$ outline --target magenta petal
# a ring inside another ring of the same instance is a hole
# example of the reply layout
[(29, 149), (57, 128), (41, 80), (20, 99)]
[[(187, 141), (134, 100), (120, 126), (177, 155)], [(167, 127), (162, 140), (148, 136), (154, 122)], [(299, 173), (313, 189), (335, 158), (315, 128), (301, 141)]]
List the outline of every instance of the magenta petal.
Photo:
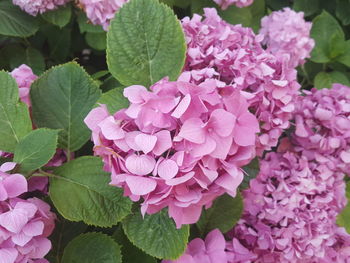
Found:
[(132, 103), (142, 103), (143, 101), (143, 99), (142, 94), (146, 92), (147, 92), (147, 90), (144, 86), (138, 85), (132, 85), (134, 86), (130, 86), (124, 89), (123, 93), (124, 97), (128, 98), (128, 100)]
[(32, 238), (32, 236), (28, 236), (22, 232), (21, 232), (17, 234), (12, 236), (11, 240), (13, 240), (11, 241), (17, 245), (22, 246), (23, 246), (29, 242)]
[(0, 215), (0, 225), (9, 231), (15, 233), (19, 233), (26, 224), (28, 221), (28, 219), (26, 211), (22, 209), (14, 209)]
[(97, 129), (100, 122), (109, 116), (109, 114), (105, 105), (101, 105), (101, 106), (94, 109), (90, 111), (90, 113), (85, 117), (84, 121), (88, 128), (93, 131)]
[(3, 184), (3, 183), (0, 182), (0, 201), (4, 201), (4, 200), (8, 199), (7, 191), (6, 190)]
[(6, 190), (9, 197), (12, 198), (16, 197), (22, 194), (23, 193), (27, 192), (28, 188), (27, 181), (23, 175), (19, 174), (13, 174), (3, 180), (3, 184)]
[(179, 118), (185, 113), (189, 106), (191, 102), (191, 98), (190, 94), (187, 94), (179, 103), (173, 112), (171, 116), (176, 117), (174, 118)]
[(222, 109), (217, 109), (212, 112), (212, 113), (209, 120), (209, 124), (211, 128), (213, 128), (216, 133), (222, 137), (226, 137), (230, 135), (232, 132), (235, 125), (236, 117), (232, 114)]
[(41, 221), (32, 221), (25, 225), (25, 226), (22, 231), (24, 231), (22, 232), (28, 236), (37, 236), (42, 234), (44, 230), (44, 223)]
[(125, 137), (125, 133), (122, 128), (121, 128), (119, 123), (117, 123), (113, 116), (109, 116), (97, 125), (101, 128), (101, 131), (104, 137), (109, 140), (116, 140), (121, 139)]
[(150, 156), (146, 155), (142, 155), (138, 156), (134, 154), (127, 157), (127, 158), (125, 163), (126, 167), (130, 173), (137, 175), (145, 175), (150, 174), (153, 170), (155, 166), (156, 162), (155, 159)]
[(224, 251), (225, 250), (226, 242), (223, 235), (222, 234), (219, 229), (214, 229), (208, 234), (205, 240), (206, 247), (208, 252), (210, 253), (211, 251), (220, 250)]
[(175, 177), (177, 174), (179, 170), (178, 166), (175, 161), (169, 159), (161, 162), (158, 167), (158, 175), (162, 178), (167, 180)]
[(185, 182), (191, 179), (195, 174), (195, 172), (190, 172), (181, 177), (178, 177), (167, 180), (166, 183), (167, 185), (172, 186), (180, 184)]
[(15, 168), (16, 164), (15, 162), (7, 162), (5, 163), (0, 166), (0, 171), (3, 172), (7, 172), (13, 170)]
[(46, 238), (37, 237), (35, 240), (36, 242), (36, 244), (33, 251), (29, 254), (30, 257), (35, 258), (42, 258), (46, 256), (46, 255), (50, 250), (52, 246), (51, 245), (51, 241)]
[(131, 192), (135, 195), (145, 195), (151, 192), (156, 188), (157, 184), (155, 180), (151, 178), (134, 176), (126, 176), (126, 182), (129, 187)]
[(146, 154), (150, 152), (154, 149), (155, 146), (157, 141), (157, 137), (153, 135), (145, 134), (141, 134), (143, 133), (139, 134), (135, 137), (135, 142), (141, 150), (142, 151)]
[(181, 128), (180, 133), (177, 135), (191, 142), (199, 144), (204, 142), (205, 140), (205, 134), (202, 127), (203, 127), (203, 122), (198, 118), (193, 118), (186, 120)]
[(14, 248), (1, 248), (0, 251), (0, 263), (14, 263), (18, 255), (18, 251)]

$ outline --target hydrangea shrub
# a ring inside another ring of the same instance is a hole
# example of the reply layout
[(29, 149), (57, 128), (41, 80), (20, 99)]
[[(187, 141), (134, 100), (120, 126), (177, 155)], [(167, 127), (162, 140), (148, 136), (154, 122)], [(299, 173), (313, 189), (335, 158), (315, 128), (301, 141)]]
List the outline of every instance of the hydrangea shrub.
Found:
[(349, 3), (340, 0), (330, 4), (320, 0), (272, 1), (268, 0), (36, 0), (0, 0), (0, 263), (71, 263), (76, 262), (137, 263), (254, 263), (307, 263), (350, 262), (350, 186), (349, 179), (350, 157), (350, 86)]

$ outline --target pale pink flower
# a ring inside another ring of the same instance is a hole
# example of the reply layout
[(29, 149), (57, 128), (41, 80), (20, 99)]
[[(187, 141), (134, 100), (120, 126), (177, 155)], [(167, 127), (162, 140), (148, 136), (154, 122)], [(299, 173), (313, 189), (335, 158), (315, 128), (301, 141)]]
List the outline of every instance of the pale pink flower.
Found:
[(224, 10), (228, 8), (229, 6), (234, 5), (241, 8), (244, 7), (248, 6), (252, 4), (254, 0), (214, 0), (214, 2), (218, 4)]
[(304, 12), (296, 12), (287, 7), (282, 10), (273, 12), (269, 15), (264, 17), (261, 22), (262, 26), (260, 32), (264, 37), (263, 43), (266, 44), (269, 51), (277, 56), (283, 56), (287, 55), (289, 58), (289, 65), (292, 67), (296, 67), (305, 63), (305, 59), (310, 57), (310, 54), (315, 44), (314, 40), (310, 38), (310, 34), (312, 23), (304, 20)]
[(78, 2), (85, 12), (88, 18), (93, 24), (98, 25), (102, 25), (103, 29), (107, 31), (111, 20), (114, 18), (115, 14), (128, 0), (79, 0)]
[(142, 196), (143, 200), (141, 207), (142, 213), (153, 214), (168, 206), (168, 215), (174, 219), (178, 228), (183, 224), (195, 223), (199, 218), (203, 206), (209, 207), (214, 199), (226, 192), (232, 196), (236, 196), (236, 189), (243, 179), (243, 173), (240, 168), (248, 163), (255, 155), (255, 139), (259, 128), (257, 120), (248, 110), (247, 100), (238, 92), (222, 94), (217, 86), (217, 81), (209, 78), (198, 86), (184, 81), (170, 82), (164, 79), (153, 85), (150, 92), (145, 87), (137, 85), (125, 88), (124, 95), (130, 102), (130, 106), (126, 109), (121, 110), (111, 116), (104, 105), (92, 110), (84, 121), (92, 131), (92, 139), (95, 145), (94, 149), (95, 153), (103, 158), (106, 171), (111, 172), (112, 185), (124, 188), (124, 194), (128, 196), (134, 201), (138, 201)]
[(260, 156), (264, 150), (268, 150), (277, 145), (278, 139), (284, 130), (289, 127), (295, 105), (294, 101), (299, 92), (300, 85), (296, 82), (296, 71), (288, 66), (288, 56), (281, 56), (277, 57), (262, 48), (261, 42), (263, 38), (261, 35), (256, 36), (251, 28), (245, 28), (240, 25), (231, 25), (222, 20), (218, 15), (215, 9), (205, 8), (204, 13), (204, 18), (195, 14), (192, 19), (187, 17), (182, 20), (182, 25), (185, 33), (188, 49), (185, 70), (179, 79), (185, 80), (198, 85), (208, 78), (216, 79), (218, 87), (222, 88), (221, 93), (231, 93), (238, 89), (248, 102), (248, 107), (261, 124), (261, 133), (257, 141), (257, 148)]
[(35, 16), (39, 13), (41, 14), (51, 10), (53, 10), (59, 7), (60, 6), (65, 4), (71, 0), (12, 0), (13, 4), (17, 5), (24, 11), (33, 16)]

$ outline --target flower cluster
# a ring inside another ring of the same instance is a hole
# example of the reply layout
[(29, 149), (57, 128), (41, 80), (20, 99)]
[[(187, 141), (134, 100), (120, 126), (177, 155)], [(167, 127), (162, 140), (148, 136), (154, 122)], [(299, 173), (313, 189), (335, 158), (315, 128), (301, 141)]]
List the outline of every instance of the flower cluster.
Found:
[(194, 239), (189, 243), (185, 252), (180, 258), (174, 261), (168, 260), (163, 260), (162, 263), (219, 263), (240, 263), (249, 262), (257, 257), (241, 245), (237, 239), (234, 239), (231, 241), (226, 242), (224, 237), (221, 232), (217, 228), (208, 234), (204, 240), (198, 238)]
[(54, 228), (55, 215), (50, 210), (50, 206), (36, 197), (25, 200), (18, 197), (27, 191), (27, 182), (24, 176), (17, 174), (8, 174), (15, 167), (16, 163), (5, 163), (0, 168), (0, 256), (1, 262), (11, 263), (32, 262), (39, 262), (35, 260), (41, 260), (40, 262), (47, 262), (43, 257), (48, 253), (51, 247), (51, 242), (47, 237), (51, 234)]
[(57, 7), (65, 4), (71, 0), (29, 0), (31, 1), (25, 0), (13, 0), (13, 4), (14, 4), (18, 6), (23, 10), (29, 14), (33, 16), (35, 16), (39, 13), (41, 14), (46, 12), (52, 10), (56, 9)]
[(259, 262), (302, 262), (306, 263), (319, 262), (331, 262), (322, 260), (328, 256), (330, 250), (334, 250), (338, 242), (337, 233), (338, 229), (335, 223), (337, 214), (346, 206), (344, 175), (331, 169), (325, 164), (320, 164), (316, 162), (311, 162), (304, 156), (294, 152), (269, 153), (260, 165), (260, 172), (256, 179), (252, 180), (250, 184), (250, 189), (244, 191), (244, 215), (234, 230), (234, 236), (251, 251), (258, 256)]
[(124, 89), (124, 95), (130, 102), (129, 108), (121, 110), (111, 116), (103, 105), (91, 111), (84, 121), (92, 131), (92, 138), (95, 145), (94, 150), (96, 155), (102, 156), (107, 171), (111, 172), (112, 179), (111, 184), (123, 188), (126, 195), (136, 202), (142, 196), (144, 201), (141, 206), (142, 213), (155, 213), (165, 207), (169, 207), (169, 216), (174, 219), (178, 227), (184, 224), (194, 223), (198, 220), (203, 205), (210, 206), (213, 199), (225, 192), (232, 196), (236, 196), (236, 190), (243, 178), (243, 173), (239, 168), (249, 162), (255, 155), (255, 144), (256, 134), (259, 130), (258, 121), (248, 110), (245, 98), (238, 92), (226, 92), (225, 88), (221, 90), (216, 86), (216, 80), (209, 79), (198, 86), (185, 82), (169, 82), (165, 79), (153, 85), (150, 92), (143, 86), (131, 86)]
[(229, 6), (234, 5), (241, 8), (244, 7), (248, 6), (252, 4), (254, 0), (214, 0), (214, 2), (218, 4), (222, 9), (227, 9)]
[(309, 58), (311, 51), (315, 44), (314, 40), (310, 38), (310, 31), (313, 23), (304, 21), (304, 13), (302, 12), (297, 13), (289, 8), (285, 8), (282, 10), (273, 12), (268, 16), (264, 17), (261, 22), (262, 27), (260, 32), (264, 37), (263, 43), (267, 45), (269, 51), (277, 56), (289, 56), (289, 66), (294, 67), (304, 64), (306, 58)]
[(269, 52), (263, 49), (261, 43), (262, 39), (261, 35), (256, 36), (250, 28), (245, 28), (240, 25), (231, 25), (222, 20), (217, 14), (216, 10), (206, 8), (204, 20), (200, 15), (194, 15), (192, 19), (187, 17), (182, 20), (182, 24), (185, 34), (188, 48), (187, 53), (187, 58), (184, 75), (191, 78), (191, 82), (198, 84), (209, 75), (240, 91), (245, 96), (249, 103), (249, 108), (255, 115), (261, 124), (261, 132), (257, 144), (259, 155), (264, 149), (268, 150), (277, 145), (277, 141), (284, 129), (288, 128), (292, 113), (295, 107), (294, 100), (299, 93), (300, 86), (296, 80), (296, 71), (288, 66), (288, 56), (278, 58)]
[(16, 68), (10, 73), (12, 77), (16, 80), (19, 90), (19, 96), (21, 101), (25, 103), (29, 107), (31, 106), (30, 97), (29, 92), (30, 94), (30, 87), (33, 82), (37, 79), (37, 76), (35, 75), (30, 67), (24, 64), (22, 64), (22, 65), (17, 68)]
[(297, 151), (302, 151), (304, 155), (310, 160), (314, 160), (328, 165), (333, 169), (338, 169), (348, 174), (350, 166), (350, 88), (339, 84), (334, 84), (331, 89), (324, 89), (320, 90), (314, 89), (310, 91), (304, 91), (305, 96), (299, 98), (298, 105), (295, 115), (295, 124), (296, 128), (292, 136), (295, 144), (301, 146), (296, 148)]
[(93, 24), (98, 25), (102, 25), (103, 29), (107, 31), (111, 20), (114, 18), (115, 14), (128, 0), (79, 0), (78, 2), (85, 12), (88, 18)]

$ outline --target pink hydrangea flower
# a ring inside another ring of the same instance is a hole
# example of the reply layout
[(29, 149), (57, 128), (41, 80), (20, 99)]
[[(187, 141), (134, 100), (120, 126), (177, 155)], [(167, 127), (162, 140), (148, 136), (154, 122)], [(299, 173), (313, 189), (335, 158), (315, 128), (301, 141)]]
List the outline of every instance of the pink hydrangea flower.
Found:
[(296, 67), (305, 63), (305, 59), (310, 57), (310, 54), (315, 44), (314, 40), (310, 38), (310, 31), (313, 23), (304, 21), (304, 12), (296, 12), (287, 7), (282, 10), (273, 12), (268, 16), (264, 17), (261, 22), (262, 26), (260, 32), (264, 37), (263, 43), (267, 45), (269, 51), (277, 56), (284, 56), (287, 54), (289, 57), (289, 65), (292, 67)]
[(56, 9), (59, 6), (63, 5), (70, 1), (70, 0), (19, 0), (13, 0), (13, 4), (17, 5), (24, 11), (33, 16), (35, 16), (39, 13), (41, 14), (46, 12), (52, 10)]
[(128, 0), (79, 0), (78, 2), (85, 12), (88, 18), (93, 24), (98, 25), (102, 25), (103, 29), (107, 31), (111, 20), (114, 18), (115, 14)]
[(214, 0), (214, 2), (218, 4), (224, 10), (228, 8), (229, 6), (234, 5), (241, 8), (244, 7), (248, 6), (252, 4), (254, 0)]
[(300, 146), (295, 148), (298, 151), (302, 151), (304, 156), (311, 160), (316, 160), (329, 166), (333, 169), (338, 169), (347, 174), (350, 168), (350, 88), (340, 84), (334, 84), (331, 89), (324, 89), (320, 90), (314, 89), (310, 91), (304, 91), (305, 96), (299, 98), (295, 115), (295, 130), (292, 137), (295, 144)]
[(252, 260), (256, 259), (256, 256), (240, 244), (240, 242), (236, 239), (231, 240), (226, 242), (224, 236), (218, 229), (214, 229), (206, 236), (205, 240), (198, 238), (194, 239), (189, 243), (185, 252), (179, 259), (173, 261), (171, 260), (163, 260), (162, 263), (243, 263), (252, 262)]
[(18, 85), (19, 89), (19, 96), (21, 101), (25, 103), (29, 107), (31, 107), (30, 97), (29, 92), (30, 94), (30, 87), (33, 82), (37, 79), (37, 76), (35, 75), (30, 67), (24, 64), (22, 64), (22, 65), (17, 68), (16, 68), (11, 72), (11, 76), (15, 79)]
[(264, 150), (268, 150), (277, 145), (278, 139), (284, 130), (289, 127), (292, 113), (295, 108), (294, 99), (299, 93), (300, 86), (296, 80), (296, 71), (288, 66), (288, 56), (278, 57), (263, 49), (261, 44), (262, 36), (256, 36), (251, 28), (245, 28), (240, 25), (231, 25), (222, 20), (214, 9), (206, 8), (205, 13), (205, 18), (195, 14), (192, 19), (187, 17), (182, 20), (182, 24), (185, 34), (188, 48), (184, 76), (192, 83), (199, 84), (209, 76), (223, 82), (232, 89), (241, 91), (242, 95), (248, 100), (249, 108), (255, 115), (261, 124), (261, 133), (257, 142), (258, 151), (261, 155)]
[(17, 174), (8, 174), (15, 167), (16, 163), (4, 163), (0, 168), (0, 258), (1, 262), (12, 263), (34, 262), (43, 258), (48, 253), (51, 248), (51, 242), (47, 237), (51, 234), (54, 228), (55, 215), (50, 210), (50, 206), (41, 200), (36, 198), (32, 198), (25, 200), (18, 197), (27, 191), (27, 182), (24, 176)]
[(260, 165), (260, 172), (256, 179), (252, 180), (250, 184), (250, 189), (244, 191), (244, 210), (243, 217), (235, 227), (233, 236), (259, 257), (256, 262), (296, 262), (301, 263), (328, 262), (323, 260), (328, 250), (335, 247), (338, 242), (336, 236), (336, 215), (346, 206), (344, 175), (331, 169), (327, 165), (309, 161), (306, 157), (293, 152), (285, 153), (269, 153)]
[(130, 106), (118, 112), (111, 116), (104, 105), (91, 111), (84, 121), (92, 131), (92, 139), (95, 145), (94, 149), (95, 153), (103, 158), (106, 170), (112, 174), (112, 185), (124, 188), (124, 193), (134, 201), (138, 201), (142, 196), (143, 200), (141, 208), (142, 213), (153, 214), (168, 206), (169, 216), (174, 219), (178, 228), (183, 224), (194, 223), (198, 220), (203, 206), (210, 206), (214, 198), (225, 193), (235, 196), (237, 187), (244, 177), (240, 167), (248, 163), (255, 155), (255, 142), (256, 134), (259, 130), (258, 121), (248, 110), (247, 100), (238, 92), (222, 93), (216, 85), (216, 81), (209, 79), (198, 86), (183, 81), (173, 82), (162, 80), (151, 87), (151, 92), (142, 86), (131, 86), (124, 89), (124, 95), (130, 102)]

